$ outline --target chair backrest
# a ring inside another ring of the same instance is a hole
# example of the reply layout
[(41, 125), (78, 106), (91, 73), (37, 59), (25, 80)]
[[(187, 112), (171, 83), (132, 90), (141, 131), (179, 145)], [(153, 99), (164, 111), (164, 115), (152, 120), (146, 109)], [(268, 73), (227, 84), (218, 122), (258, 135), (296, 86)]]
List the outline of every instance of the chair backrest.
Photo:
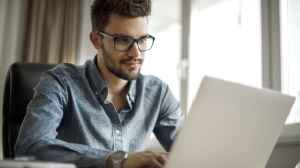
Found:
[(2, 129), (3, 137), (3, 154), (4, 158), (14, 158), (14, 147), (19, 130), (21, 124), (26, 113), (26, 109), (28, 102), (32, 99), (33, 93), (33, 88), (38, 82), (42, 73), (54, 67), (54, 64), (47, 64), (25, 63), (15, 63), (11, 65), (6, 78), (4, 94), (3, 103), (3, 125)]

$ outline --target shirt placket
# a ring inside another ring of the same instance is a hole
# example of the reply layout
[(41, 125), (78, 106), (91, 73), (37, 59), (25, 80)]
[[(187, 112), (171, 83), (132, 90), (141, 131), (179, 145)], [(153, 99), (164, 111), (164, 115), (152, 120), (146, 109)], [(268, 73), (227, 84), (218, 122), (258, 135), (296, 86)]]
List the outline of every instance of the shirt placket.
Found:
[(114, 146), (113, 144), (114, 151), (118, 151), (123, 150), (123, 132), (122, 123), (120, 119), (120, 115), (116, 110), (113, 104), (107, 101), (105, 101), (105, 105), (106, 104), (111, 108), (108, 108), (112, 111), (113, 111), (115, 117), (113, 117), (114, 122), (113, 127), (113, 138)]
[(120, 124), (116, 124), (114, 127), (114, 150), (116, 151), (123, 150), (123, 130), (121, 124), (119, 123)]

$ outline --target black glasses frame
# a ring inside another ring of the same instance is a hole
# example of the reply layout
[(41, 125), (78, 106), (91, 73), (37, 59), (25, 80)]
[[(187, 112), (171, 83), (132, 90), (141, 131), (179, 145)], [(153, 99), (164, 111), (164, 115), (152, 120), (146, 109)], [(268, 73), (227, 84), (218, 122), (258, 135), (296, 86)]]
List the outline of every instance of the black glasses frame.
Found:
[[(114, 35), (101, 31), (97, 31), (96, 33), (101, 36), (104, 37), (106, 37), (112, 39), (114, 43), (114, 48), (116, 51), (125, 52), (129, 51), (132, 47), (134, 44), (135, 43), (136, 43), (138, 47), (140, 52), (144, 52), (152, 49), (153, 45), (154, 45), (155, 37), (151, 35), (148, 34), (148, 35), (138, 38), (137, 39), (130, 36), (120, 35)], [(126, 48), (127, 49), (121, 50), (116, 47), (116, 41), (120, 38), (121, 38), (124, 37), (132, 39), (132, 43)], [(141, 49), (139, 42), (141, 40), (146, 38), (148, 38), (152, 39), (152, 43), (150, 47), (146, 49)]]

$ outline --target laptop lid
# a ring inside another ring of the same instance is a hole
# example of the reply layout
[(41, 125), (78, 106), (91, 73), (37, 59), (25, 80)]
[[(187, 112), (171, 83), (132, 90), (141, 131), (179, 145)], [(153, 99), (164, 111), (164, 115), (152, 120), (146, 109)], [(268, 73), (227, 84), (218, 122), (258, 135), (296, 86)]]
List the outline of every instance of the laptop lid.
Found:
[(289, 112), (294, 101), (293, 97), (269, 90), (254, 88), (231, 82), (209, 77), (204, 77), (195, 99), (192, 105), (184, 125), (178, 136), (176, 141), (171, 151), (169, 159), (166, 166), (168, 168), (180, 168), (184, 167), (195, 168), (264, 168), (283, 127)]

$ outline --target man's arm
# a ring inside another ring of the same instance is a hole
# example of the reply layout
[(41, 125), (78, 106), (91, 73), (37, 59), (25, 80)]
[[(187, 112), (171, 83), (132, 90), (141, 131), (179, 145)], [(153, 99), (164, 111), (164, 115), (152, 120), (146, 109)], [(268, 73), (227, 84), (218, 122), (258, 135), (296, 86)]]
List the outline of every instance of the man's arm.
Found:
[(27, 107), (27, 113), (22, 124), (16, 144), (15, 148), (16, 150), (16, 156), (33, 156), (37, 159), (42, 160), (74, 163), (80, 167), (97, 167), (101, 168), (104, 167), (105, 158), (111, 151), (100, 150), (92, 148), (87, 145), (76, 144), (67, 142), (57, 139), (57, 129), (61, 122), (67, 103), (68, 95), (62, 81), (54, 76), (49, 74), (46, 74), (36, 87), (34, 97)]
[(184, 119), (184, 115), (181, 110), (179, 102), (176, 99), (172, 93), (168, 86), (166, 86), (166, 87), (162, 101), (160, 113), (155, 127), (154, 132), (157, 138), (162, 145), (165, 149), (167, 151), (169, 151), (174, 141), (179, 130), (183, 123)]

